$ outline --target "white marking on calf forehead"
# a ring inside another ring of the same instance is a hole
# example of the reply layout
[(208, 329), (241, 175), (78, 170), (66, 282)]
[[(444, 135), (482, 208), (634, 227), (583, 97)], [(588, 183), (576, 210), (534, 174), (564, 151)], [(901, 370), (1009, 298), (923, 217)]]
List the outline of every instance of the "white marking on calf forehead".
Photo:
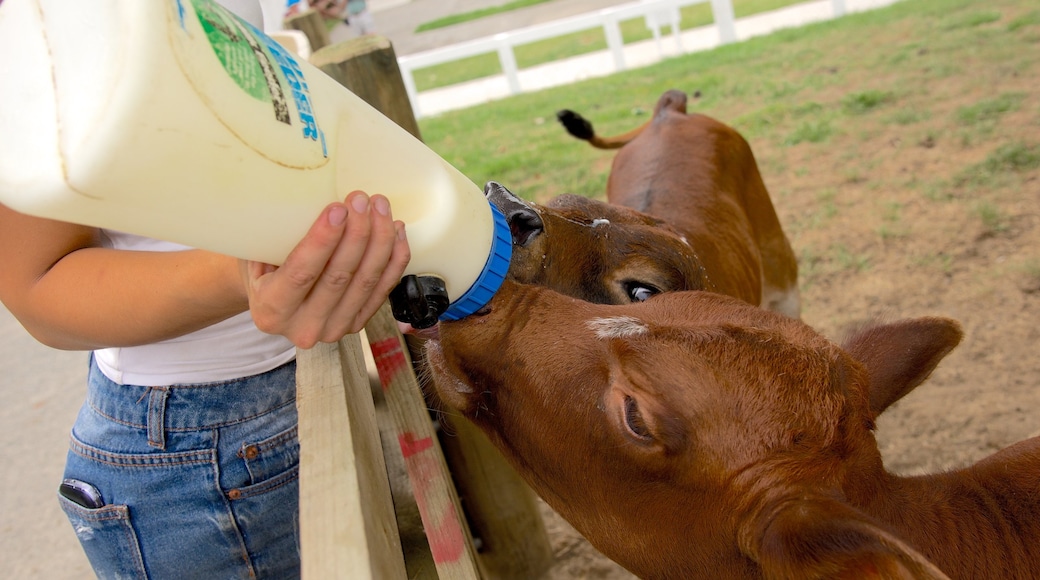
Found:
[(597, 318), (590, 320), (586, 323), (587, 327), (595, 333), (597, 337), (601, 339), (622, 338), (641, 335), (647, 333), (649, 330), (648, 326), (640, 320), (636, 318), (628, 316), (618, 316), (620, 317), (601, 318)]
[(605, 218), (597, 218), (591, 222), (590, 226), (594, 228), (600, 226), (606, 225), (610, 225), (610, 221)]

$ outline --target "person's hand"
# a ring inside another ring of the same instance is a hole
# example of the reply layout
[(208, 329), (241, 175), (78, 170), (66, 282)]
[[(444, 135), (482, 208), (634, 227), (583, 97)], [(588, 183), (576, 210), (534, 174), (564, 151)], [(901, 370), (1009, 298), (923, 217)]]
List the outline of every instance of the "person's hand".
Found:
[(310, 348), (318, 342), (335, 342), (347, 334), (359, 332), (385, 300), (390, 291), (399, 281), (410, 258), (410, 252), (404, 232), (404, 224), (392, 219), (388, 200), (379, 194), (369, 198), (364, 192), (356, 191), (348, 196), (345, 203), (328, 206), (303, 239), (290, 254), (280, 268), (259, 262), (241, 261), (241, 268), (247, 291), (251, 313), (257, 327), (265, 332), (287, 336), (297, 347)]

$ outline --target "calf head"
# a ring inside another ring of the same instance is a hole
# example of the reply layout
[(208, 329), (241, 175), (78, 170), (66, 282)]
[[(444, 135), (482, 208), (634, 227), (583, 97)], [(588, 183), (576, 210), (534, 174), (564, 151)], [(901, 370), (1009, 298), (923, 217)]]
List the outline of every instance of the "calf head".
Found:
[(567, 295), (602, 304), (624, 304), (643, 300), (660, 292), (705, 289), (709, 282), (691, 245), (671, 227), (657, 219), (637, 211), (574, 195), (561, 195), (544, 207), (521, 200), (499, 184), (492, 182), (485, 187), (485, 195), (504, 213), (511, 230), (514, 246), (508, 278), (518, 282), (545, 286)]
[(594, 305), (546, 289), (507, 282), (482, 315), (441, 325), (440, 340), (428, 343), (427, 352), (437, 391), (444, 404), (474, 421), (517, 467), (534, 489), (603, 553), (643, 578), (864, 578), (877, 577), (940, 578), (944, 575), (894, 534), (852, 505), (845, 496), (847, 480), (883, 474), (874, 435), (871, 388), (889, 392), (877, 401), (889, 401), (921, 381), (960, 337), (956, 323), (941, 318), (914, 321), (945, 344), (891, 359), (872, 353), (916, 347), (917, 333), (873, 331), (877, 340), (852, 341), (863, 363), (800, 322), (718, 294), (699, 292), (666, 293), (640, 304)]

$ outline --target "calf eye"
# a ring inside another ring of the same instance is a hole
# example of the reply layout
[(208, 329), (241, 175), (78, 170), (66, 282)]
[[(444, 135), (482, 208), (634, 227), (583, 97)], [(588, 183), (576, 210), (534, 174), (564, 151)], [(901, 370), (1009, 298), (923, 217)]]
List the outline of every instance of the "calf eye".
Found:
[(642, 302), (659, 293), (661, 291), (650, 285), (633, 281), (625, 283), (625, 290), (630, 300), (634, 302)]
[(652, 434), (645, 422), (635, 399), (629, 396), (625, 396), (624, 401), (624, 421), (626, 426), (631, 433), (638, 438), (646, 440), (652, 439)]

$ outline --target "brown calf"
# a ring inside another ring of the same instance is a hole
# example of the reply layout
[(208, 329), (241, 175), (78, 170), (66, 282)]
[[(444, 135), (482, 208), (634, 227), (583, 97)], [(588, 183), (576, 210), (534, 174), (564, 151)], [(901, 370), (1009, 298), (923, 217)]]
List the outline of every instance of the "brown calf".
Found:
[(1021, 442), (963, 470), (927, 476), (902, 478), (885, 471), (873, 432), (876, 415), (925, 380), (937, 364), (962, 338), (958, 324), (948, 319), (924, 318), (877, 326), (858, 332), (841, 349), (800, 322), (715, 293), (693, 292), (666, 293), (639, 304), (595, 306), (543, 288), (506, 283), (483, 314), (440, 326), (440, 341), (426, 346), (438, 395), (447, 406), (478, 424), (541, 496), (604, 554), (643, 578), (946, 578), (1040, 578), (1040, 437)]
[(670, 91), (659, 99), (653, 121), (630, 137), (615, 159), (607, 190), (608, 204), (575, 195), (561, 195), (544, 207), (527, 203), (494, 182), (484, 191), (507, 217), (513, 233), (514, 253), (509, 276), (516, 281), (546, 286), (569, 295), (598, 303), (621, 304), (643, 300), (662, 291), (707, 290), (730, 295), (795, 317), (799, 316), (796, 260), (778, 220), (748, 144), (736, 131), (703, 115), (685, 115), (686, 98), (682, 92)]
[(664, 93), (656, 103), (652, 120), (623, 136), (598, 137), (589, 122), (574, 112), (565, 110), (558, 113), (559, 119), (571, 134), (599, 148), (620, 149), (614, 159), (607, 186), (607, 198), (610, 203), (638, 210), (667, 223), (689, 242), (709, 276), (707, 289), (739, 298), (798, 318), (797, 262), (780, 224), (749, 145), (737, 131), (715, 119), (699, 114), (687, 114), (687, 95), (681, 91), (672, 90)]

